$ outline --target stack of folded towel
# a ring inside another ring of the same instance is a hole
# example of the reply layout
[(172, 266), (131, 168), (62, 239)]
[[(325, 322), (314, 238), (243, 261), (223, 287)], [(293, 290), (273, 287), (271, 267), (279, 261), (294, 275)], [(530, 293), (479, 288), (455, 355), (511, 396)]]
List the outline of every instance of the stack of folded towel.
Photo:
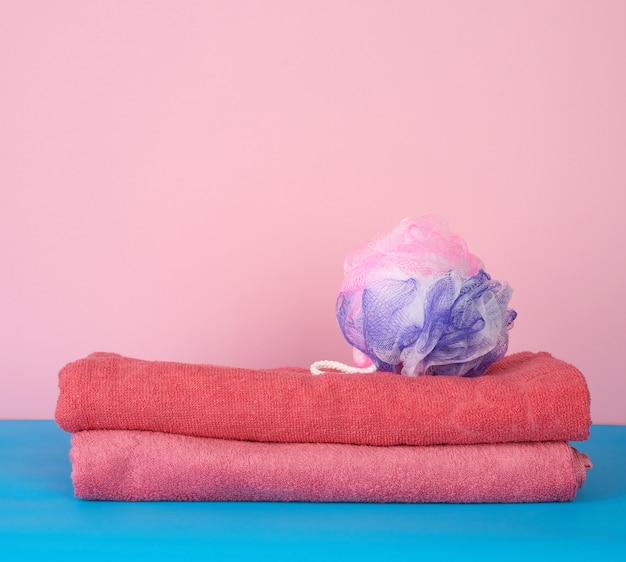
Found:
[(572, 500), (584, 482), (590, 459), (572, 448), (566, 441), (587, 439), (590, 427), (590, 399), (585, 379), (576, 368), (545, 353), (522, 352), (505, 357), (494, 364), (485, 375), (474, 378), (435, 376), (408, 377), (390, 373), (313, 375), (301, 368), (259, 370), (138, 360), (108, 353), (97, 353), (64, 366), (59, 375), (60, 394), (56, 412), (57, 424), (73, 435), (70, 455), (75, 493), (79, 498), (95, 500), (120, 500), (392, 502), (532, 502)]

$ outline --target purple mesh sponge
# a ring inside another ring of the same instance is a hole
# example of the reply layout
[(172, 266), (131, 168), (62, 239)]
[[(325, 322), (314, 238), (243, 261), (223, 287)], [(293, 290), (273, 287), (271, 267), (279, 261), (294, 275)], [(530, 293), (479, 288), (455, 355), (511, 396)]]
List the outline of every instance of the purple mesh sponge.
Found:
[(432, 215), (413, 219), (405, 219), (387, 235), (369, 242), (348, 255), (344, 266), (345, 274), (336, 305), (337, 318), (345, 338), (354, 347), (356, 364), (362, 367), (374, 363), (378, 370), (399, 373), (410, 376), (437, 375), (476, 376), (483, 374), (491, 364), (505, 355), (508, 347), (508, 331), (512, 328), (517, 312), (507, 308), (512, 291), (508, 284), (493, 280), (485, 271), (481, 260), (469, 252), (465, 240), (449, 231), (443, 220)]

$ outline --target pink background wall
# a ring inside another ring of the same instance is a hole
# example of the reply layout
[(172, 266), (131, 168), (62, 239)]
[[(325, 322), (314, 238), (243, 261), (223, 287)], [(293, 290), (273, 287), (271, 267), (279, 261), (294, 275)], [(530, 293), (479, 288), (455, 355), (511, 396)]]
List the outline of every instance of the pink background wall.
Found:
[(515, 287), (512, 305), (519, 313), (509, 350), (545, 350), (580, 367), (589, 381), (595, 423), (626, 423), (624, 337), (626, 138), (626, 1), (308, 1), (5, 1), (0, 2), (0, 349), (1, 361), (0, 418), (52, 418), (57, 392), (56, 373), (64, 363), (99, 349), (145, 358), (263, 367), (290, 364), (306, 366), (319, 358), (352, 359), (333, 314), (345, 253), (359, 243), (389, 230), (405, 215), (442, 214), (495, 276)]

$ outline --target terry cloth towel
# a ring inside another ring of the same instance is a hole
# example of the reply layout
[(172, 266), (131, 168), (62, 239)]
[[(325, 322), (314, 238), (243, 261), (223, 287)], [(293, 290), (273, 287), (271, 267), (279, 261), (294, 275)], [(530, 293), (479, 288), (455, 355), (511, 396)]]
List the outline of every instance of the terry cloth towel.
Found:
[(72, 438), (71, 458), (73, 469), (72, 475), (76, 497), (92, 500), (153, 501), (298, 501), (321, 502), (492, 503), (570, 501), (584, 483), (587, 469), (591, 467), (588, 457), (563, 442), (548, 442), (472, 445), (444, 445), (428, 447), (380, 447), (334, 444), (291, 443), (283, 444), (211, 439), (153, 432), (113, 430), (96, 430), (77, 433)]
[(307, 369), (286, 367), (270, 370), (258, 370), (133, 359), (110, 353), (97, 353), (64, 366), (59, 375), (60, 392), (55, 418), (61, 428), (72, 433), (94, 429), (145, 430), (212, 438), (272, 442), (339, 443), (380, 446), (583, 440), (588, 438), (591, 421), (589, 392), (583, 375), (574, 367), (545, 353), (522, 352), (508, 356), (493, 365), (484, 376), (473, 378), (435, 376), (410, 377), (386, 373), (350, 375), (336, 374), (311, 375)]

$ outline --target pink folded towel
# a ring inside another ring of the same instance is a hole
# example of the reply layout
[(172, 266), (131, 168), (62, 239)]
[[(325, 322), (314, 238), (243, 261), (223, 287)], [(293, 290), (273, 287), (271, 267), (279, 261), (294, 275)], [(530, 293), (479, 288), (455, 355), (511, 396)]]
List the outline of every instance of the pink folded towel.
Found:
[(488, 503), (570, 501), (583, 484), (590, 464), (588, 457), (563, 442), (549, 442), (473, 445), (446, 445), (427, 447), (377, 447), (353, 445), (296, 443), (281, 444), (211, 439), (155, 432), (94, 430), (81, 432), (72, 436), (72, 474), (76, 496), (90, 500), (151, 501), (158, 500), (187, 501), (295, 501), (328, 502)]
[(485, 375), (475, 378), (437, 376), (409, 377), (386, 373), (363, 375), (325, 374), (316, 376), (301, 368), (260, 370), (140, 360), (107, 353), (97, 353), (64, 366), (59, 375), (60, 394), (55, 417), (61, 428), (70, 432), (99, 429), (146, 430), (203, 437), (271, 442), (339, 443), (384, 446), (582, 440), (588, 438), (591, 420), (589, 393), (583, 376), (576, 368), (545, 353), (523, 352), (506, 357), (493, 365)]

